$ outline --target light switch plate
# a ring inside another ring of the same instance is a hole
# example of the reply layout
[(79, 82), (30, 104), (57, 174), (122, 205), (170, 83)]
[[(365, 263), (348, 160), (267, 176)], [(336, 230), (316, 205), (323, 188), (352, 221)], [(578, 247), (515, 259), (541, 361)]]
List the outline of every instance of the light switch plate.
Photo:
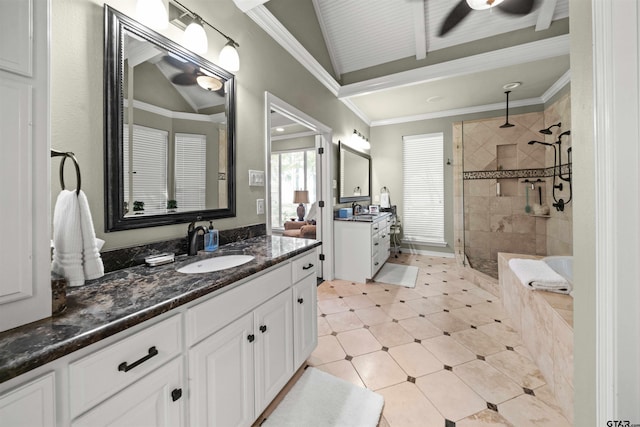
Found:
[(265, 171), (249, 170), (249, 185), (252, 186), (264, 186), (265, 184)]
[(257, 214), (260, 215), (265, 213), (264, 206), (264, 199), (258, 199), (257, 198), (256, 203)]

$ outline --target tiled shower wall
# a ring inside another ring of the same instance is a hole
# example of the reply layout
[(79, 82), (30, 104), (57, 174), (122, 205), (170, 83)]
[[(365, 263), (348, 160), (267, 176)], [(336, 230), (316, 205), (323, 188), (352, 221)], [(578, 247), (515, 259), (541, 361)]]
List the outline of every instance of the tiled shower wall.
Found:
[[(466, 257), (473, 267), (492, 276), (497, 277), (497, 252), (506, 252), (539, 255), (572, 254), (572, 203), (568, 204), (563, 212), (556, 211), (552, 206), (553, 200), (552, 192), (553, 178), (549, 176), (530, 178), (487, 178), (474, 172), (487, 171), (504, 176), (549, 171), (553, 164), (553, 151), (539, 144), (529, 145), (529, 141), (534, 140), (553, 143), (560, 132), (570, 129), (570, 94), (566, 93), (542, 112), (511, 116), (509, 121), (516, 126), (509, 128), (499, 128), (505, 122), (503, 117), (455, 123), (453, 127), (454, 157), (454, 211), (455, 253), (460, 263)], [(537, 216), (525, 210), (527, 203), (532, 210), (540, 203), (539, 196), (550, 209), (549, 215)], [(545, 136), (538, 131), (558, 122), (562, 123), (561, 129), (553, 128), (553, 135)], [(567, 162), (567, 149), (571, 144), (571, 138), (562, 137), (563, 163)], [(556, 190), (556, 198), (562, 197), (565, 201), (569, 198), (568, 183), (565, 182), (563, 191)], [(522, 181), (526, 179), (534, 182), (534, 188)]]

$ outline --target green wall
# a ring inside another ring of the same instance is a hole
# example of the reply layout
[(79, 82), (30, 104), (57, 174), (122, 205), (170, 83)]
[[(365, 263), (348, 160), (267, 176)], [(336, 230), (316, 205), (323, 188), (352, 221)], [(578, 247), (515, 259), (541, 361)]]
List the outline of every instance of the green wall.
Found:
[[(333, 129), (333, 141), (349, 136), (354, 128), (368, 129), (365, 124), (270, 37), (234, 5), (232, 0), (190, 0), (189, 7), (238, 42), (241, 68), (237, 75), (237, 131), (236, 147), (237, 217), (215, 221), (220, 230), (266, 222), (266, 217), (255, 212), (256, 199), (265, 197), (265, 187), (248, 187), (248, 169), (265, 170), (265, 116), (264, 93), (268, 91)], [(74, 152), (79, 160), (82, 172), (82, 187), (88, 197), (97, 236), (107, 241), (103, 249), (112, 249), (186, 236), (186, 224), (108, 233), (104, 233), (103, 128), (103, 2), (96, 0), (56, 0), (52, 2), (51, 75), (51, 144), (53, 148)], [(209, 52), (203, 56), (216, 64), (219, 51), (227, 40), (210, 30), (209, 35)], [(119, 11), (135, 18), (135, 0), (108, 0), (107, 4)], [(178, 43), (183, 33), (171, 24), (162, 34)], [(52, 168), (52, 208), (59, 190), (57, 168)], [(68, 182), (74, 183), (72, 170)]]

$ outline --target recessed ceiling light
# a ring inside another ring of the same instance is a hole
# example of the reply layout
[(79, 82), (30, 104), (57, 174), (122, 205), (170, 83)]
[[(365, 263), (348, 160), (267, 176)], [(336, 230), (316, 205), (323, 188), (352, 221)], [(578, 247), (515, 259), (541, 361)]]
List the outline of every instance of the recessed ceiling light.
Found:
[(277, 127), (275, 130), (278, 132), (283, 132), (286, 130), (282, 127)]
[(437, 96), (438, 95), (434, 96), (428, 97), (426, 101), (430, 103), (436, 102), (441, 100), (444, 98), (441, 96)]
[(512, 82), (505, 84), (503, 87), (503, 89), (510, 90), (519, 87), (521, 84), (521, 82)]

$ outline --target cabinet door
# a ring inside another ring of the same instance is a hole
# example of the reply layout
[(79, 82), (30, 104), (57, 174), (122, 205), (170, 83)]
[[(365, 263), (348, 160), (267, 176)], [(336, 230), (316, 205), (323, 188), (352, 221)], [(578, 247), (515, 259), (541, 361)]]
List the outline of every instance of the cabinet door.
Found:
[(293, 326), (294, 334), (294, 370), (298, 369), (305, 361), (316, 347), (317, 343), (317, 290), (316, 279), (313, 275), (305, 278), (293, 286), (293, 304), (294, 322)]
[(125, 426), (184, 426), (184, 394), (182, 373), (183, 369), (182, 357), (178, 357), (145, 377), (77, 419), (72, 422), (72, 427)]
[(229, 427), (250, 425), (255, 420), (254, 403), (254, 355), (255, 336), (253, 330), (253, 313), (249, 313), (204, 340), (189, 351), (190, 410), (191, 424), (195, 426), (210, 426)]
[(0, 397), (0, 425), (19, 427), (36, 427), (55, 426), (54, 383), (54, 374), (51, 373), (43, 377), (33, 381), (5, 394)]
[(255, 314), (256, 352), (256, 414), (261, 413), (292, 376), (293, 372), (293, 340), (291, 290), (286, 290), (256, 309)]

